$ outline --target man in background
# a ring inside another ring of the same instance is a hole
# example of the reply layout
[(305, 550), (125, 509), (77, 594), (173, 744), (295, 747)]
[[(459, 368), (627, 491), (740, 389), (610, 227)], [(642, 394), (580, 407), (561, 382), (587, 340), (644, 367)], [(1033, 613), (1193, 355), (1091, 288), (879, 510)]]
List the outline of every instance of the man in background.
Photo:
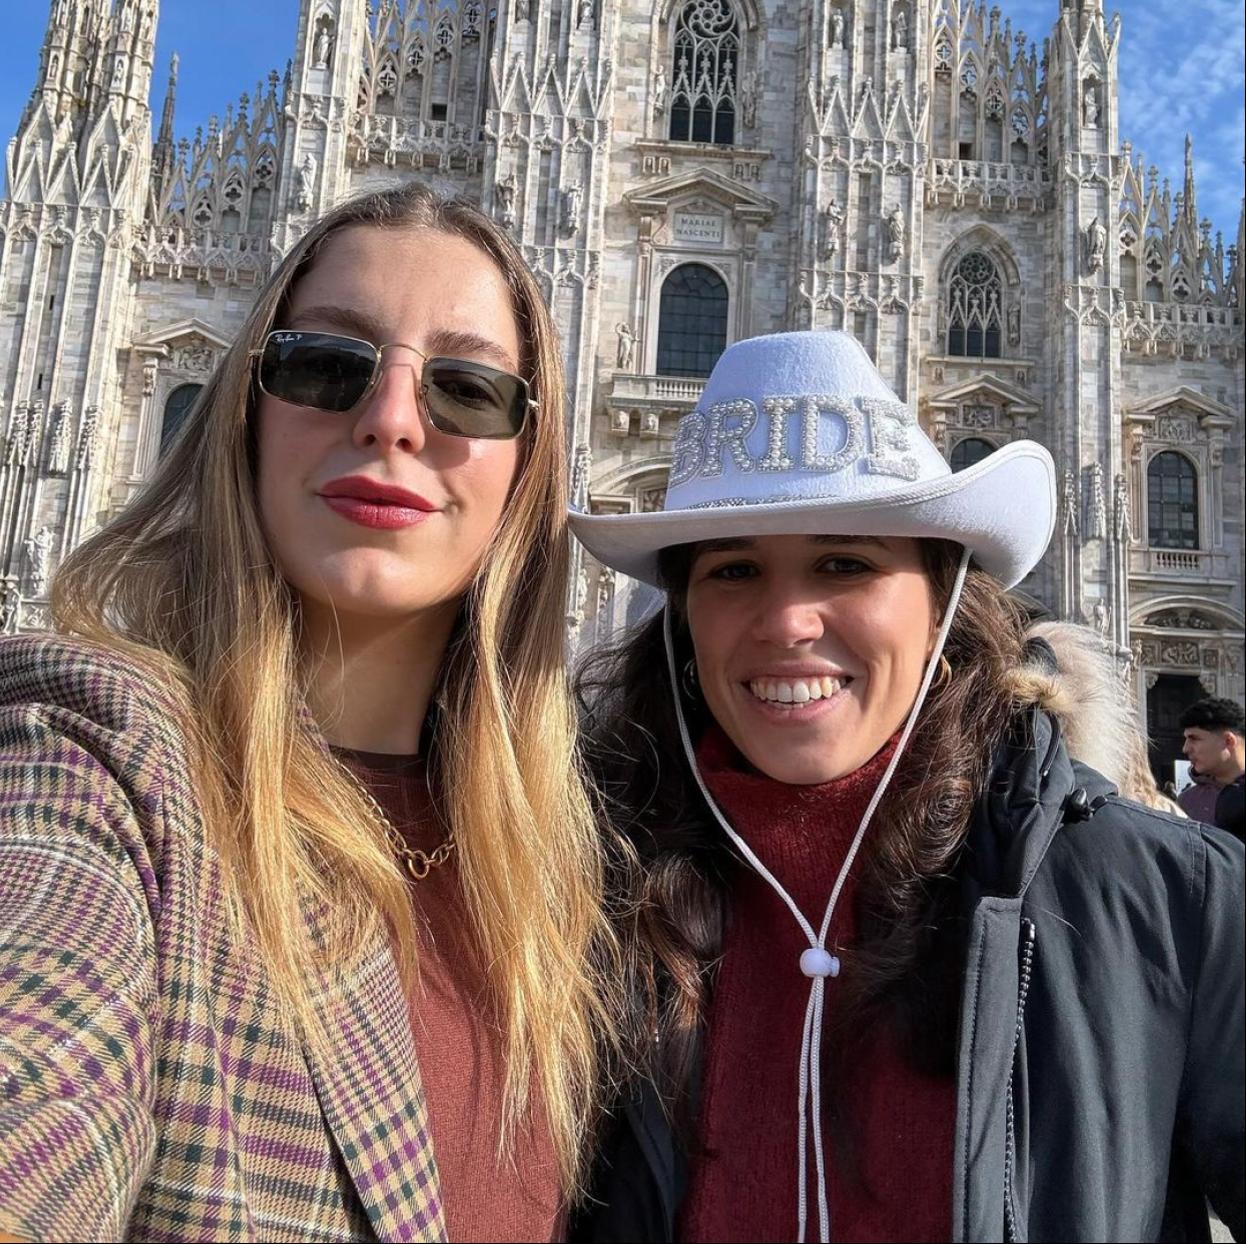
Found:
[(1242, 707), (1227, 699), (1207, 698), (1194, 703), (1183, 713), (1180, 722), (1184, 734), (1183, 753), (1190, 762), (1194, 783), (1181, 792), (1177, 802), (1191, 818), (1216, 825), (1246, 840), (1246, 724)]

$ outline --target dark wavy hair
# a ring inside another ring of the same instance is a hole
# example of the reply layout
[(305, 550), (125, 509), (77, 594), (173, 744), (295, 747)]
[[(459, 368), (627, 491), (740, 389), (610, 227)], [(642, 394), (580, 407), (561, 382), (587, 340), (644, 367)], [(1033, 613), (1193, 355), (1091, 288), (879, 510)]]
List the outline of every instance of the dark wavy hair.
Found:
[[(893, 1023), (913, 1064), (936, 1075), (953, 1070), (962, 936), (955, 867), (976, 801), (987, 784), (992, 759), (1015, 716), (1018, 704), (1007, 679), (1024, 661), (1026, 617), (997, 581), (971, 565), (945, 648), (952, 676), (933, 687), (863, 848), (856, 900), (859, 942), (845, 953), (844, 992), (831, 1040), (844, 1051), (880, 1017)], [(606, 816), (630, 856), (633, 899), (624, 937), (640, 1023), (633, 1037), (637, 1052), (675, 1113), (684, 1117), (697, 1043), (722, 942), (727, 892), (738, 859), (708, 812), (684, 760), (666, 667), (661, 613), (613, 646), (590, 654), (577, 678), (588, 759)], [(673, 606), (677, 669), (693, 655), (683, 602), (695, 545), (664, 550), (659, 566)], [(942, 614), (953, 588), (963, 549), (950, 541), (924, 540), (921, 548), (936, 608)], [(679, 690), (694, 741), (710, 720), (703, 700)]]

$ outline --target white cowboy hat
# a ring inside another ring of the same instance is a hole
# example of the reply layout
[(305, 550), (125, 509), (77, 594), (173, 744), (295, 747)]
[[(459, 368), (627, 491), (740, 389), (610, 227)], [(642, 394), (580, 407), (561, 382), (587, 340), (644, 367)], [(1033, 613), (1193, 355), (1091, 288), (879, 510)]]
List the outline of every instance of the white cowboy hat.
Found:
[(1012, 442), (955, 475), (905, 404), (899, 402), (855, 338), (838, 331), (804, 331), (756, 337), (732, 345), (719, 357), (696, 409), (680, 419), (663, 512), (596, 516), (573, 510), (569, 519), (575, 535), (602, 564), (659, 587), (658, 554), (662, 548), (709, 539), (777, 534), (829, 534), (943, 538), (968, 547), (976, 563), (1011, 588), (1036, 566), (1054, 532), (1055, 472), (1048, 450), (1031, 441)]

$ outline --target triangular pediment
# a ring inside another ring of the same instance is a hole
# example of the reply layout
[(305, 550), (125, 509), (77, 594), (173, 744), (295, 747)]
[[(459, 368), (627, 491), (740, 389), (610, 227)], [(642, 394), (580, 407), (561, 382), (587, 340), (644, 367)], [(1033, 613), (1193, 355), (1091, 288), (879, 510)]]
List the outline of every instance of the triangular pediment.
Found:
[(187, 338), (198, 338), (211, 345), (221, 349), (228, 349), (232, 342), (201, 320), (192, 317), (182, 320), (139, 338), (133, 343), (137, 346), (160, 346), (173, 344)]
[(1127, 413), (1130, 417), (1153, 416), (1178, 408), (1190, 412), (1202, 419), (1232, 420), (1232, 412), (1227, 406), (1186, 385), (1181, 385), (1145, 400), (1131, 407)]
[(925, 404), (932, 409), (953, 409), (970, 400), (976, 400), (997, 404), (1008, 416), (1039, 414), (1040, 406), (1029, 395), (993, 376), (978, 376), (944, 389), (925, 398)]
[(736, 217), (761, 221), (770, 219), (779, 208), (776, 201), (710, 168), (702, 167), (660, 179), (623, 194), (624, 201), (634, 210), (646, 216), (664, 212), (677, 201), (682, 202), (691, 197), (708, 199), (717, 206), (729, 209)]

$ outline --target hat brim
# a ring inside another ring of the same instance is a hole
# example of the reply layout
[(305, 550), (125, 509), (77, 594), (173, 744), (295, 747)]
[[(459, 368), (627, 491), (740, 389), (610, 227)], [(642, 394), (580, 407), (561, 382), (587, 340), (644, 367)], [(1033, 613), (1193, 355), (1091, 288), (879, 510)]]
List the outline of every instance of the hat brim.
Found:
[(866, 500), (813, 498), (751, 505), (728, 505), (628, 515), (593, 515), (572, 510), (569, 521), (575, 535), (596, 559), (615, 570), (659, 587), (658, 554), (664, 548), (711, 539), (786, 534), (885, 536), (948, 539), (969, 547), (977, 564), (1009, 588), (1020, 582), (1037, 564), (1050, 542), (1055, 522), (1055, 470), (1050, 454), (1036, 442), (1022, 441), (1007, 444), (970, 468)]

